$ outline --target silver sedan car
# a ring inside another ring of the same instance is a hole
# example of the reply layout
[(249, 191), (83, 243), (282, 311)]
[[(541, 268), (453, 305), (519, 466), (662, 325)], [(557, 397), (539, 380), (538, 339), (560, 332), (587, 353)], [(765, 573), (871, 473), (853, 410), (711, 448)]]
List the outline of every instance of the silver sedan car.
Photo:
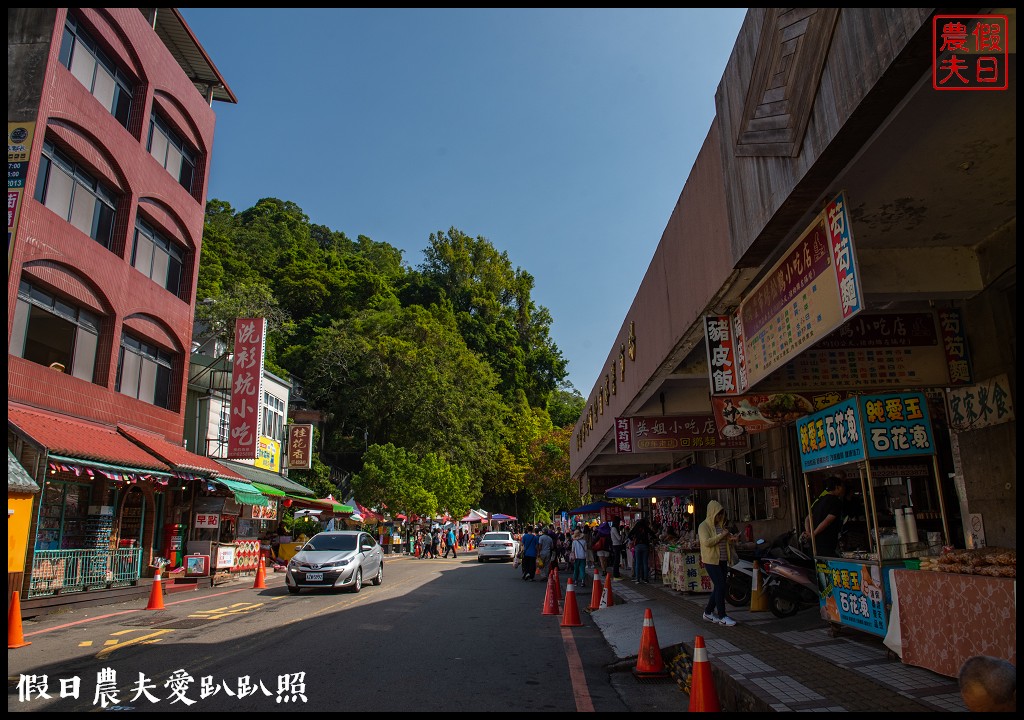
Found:
[(515, 540), (511, 532), (501, 531), (494, 531), (483, 534), (477, 547), (477, 558), (479, 563), (492, 558), (512, 561), (519, 552), (519, 542)]
[(289, 562), (285, 579), (289, 592), (296, 594), (303, 588), (346, 588), (353, 592), (359, 592), (366, 578), (374, 585), (381, 585), (383, 581), (383, 551), (377, 541), (368, 534), (360, 531), (334, 531), (317, 533)]

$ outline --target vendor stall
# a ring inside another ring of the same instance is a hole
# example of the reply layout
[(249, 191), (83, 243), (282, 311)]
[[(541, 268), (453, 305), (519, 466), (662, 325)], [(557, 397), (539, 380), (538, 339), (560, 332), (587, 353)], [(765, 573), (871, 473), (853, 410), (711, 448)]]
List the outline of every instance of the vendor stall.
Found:
[[(812, 537), (812, 550), (816, 561), (822, 617), (830, 623), (834, 634), (843, 625), (884, 637), (887, 633), (891, 606), (891, 571), (916, 566), (920, 558), (939, 551), (943, 538), (950, 538), (926, 398), (922, 392), (870, 394), (852, 398), (796, 421), (808, 508), (812, 506), (812, 491), (823, 479), (818, 473), (825, 470), (857, 473), (860, 501), (854, 505), (852, 523), (862, 531), (854, 532), (834, 557), (819, 554), (816, 539)], [(921, 476), (914, 461), (931, 456), (930, 471)], [(918, 526), (919, 517), (926, 529), (923, 533)], [(922, 541), (930, 536), (935, 542)]]
[(241, 505), (231, 498), (221, 497), (196, 497), (193, 509), (193, 521), (190, 537), (187, 543), (187, 554), (192, 555), (209, 556), (213, 571), (222, 572), (230, 572), (235, 568), (238, 548), (237, 537), (238, 522), (241, 514)]

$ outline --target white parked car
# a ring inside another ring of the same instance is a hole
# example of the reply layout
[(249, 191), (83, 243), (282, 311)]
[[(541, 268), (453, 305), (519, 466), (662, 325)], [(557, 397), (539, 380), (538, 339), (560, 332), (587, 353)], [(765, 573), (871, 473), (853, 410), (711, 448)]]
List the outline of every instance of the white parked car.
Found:
[(477, 546), (478, 559), (480, 563), (490, 559), (512, 560), (518, 555), (520, 543), (513, 536), (511, 532), (501, 531), (492, 531), (484, 534)]

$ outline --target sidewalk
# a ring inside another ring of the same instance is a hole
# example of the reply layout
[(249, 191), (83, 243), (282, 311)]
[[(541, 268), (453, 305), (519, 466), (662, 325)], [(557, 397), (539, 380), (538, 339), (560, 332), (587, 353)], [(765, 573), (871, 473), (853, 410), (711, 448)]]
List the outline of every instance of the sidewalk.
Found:
[(708, 594), (683, 594), (659, 583), (637, 585), (625, 577), (612, 582), (616, 605), (593, 612), (591, 616), (620, 661), (637, 655), (645, 608), (651, 609), (659, 644), (664, 651), (678, 644), (692, 657), (695, 636), (701, 635), (708, 650), (716, 691), (724, 711), (873, 712), (965, 711), (956, 680), (919, 668), (905, 665), (889, 654), (880, 637), (845, 628), (834, 639), (814, 609), (801, 610), (795, 617), (780, 620), (770, 613), (728, 608), (729, 615), (739, 623), (731, 628), (705, 622), (701, 617)]

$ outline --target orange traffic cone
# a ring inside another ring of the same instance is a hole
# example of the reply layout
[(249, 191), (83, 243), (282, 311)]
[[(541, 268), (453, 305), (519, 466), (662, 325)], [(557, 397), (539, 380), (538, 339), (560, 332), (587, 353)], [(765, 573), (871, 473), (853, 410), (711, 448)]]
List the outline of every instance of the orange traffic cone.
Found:
[(259, 563), (257, 567), (253, 588), (254, 589), (266, 589), (267, 587), (265, 581), (265, 566), (263, 557), (260, 555)]
[(577, 604), (574, 581), (571, 577), (568, 581), (567, 586), (564, 604), (564, 610), (560, 626), (563, 627), (575, 627), (584, 625), (581, 621)]
[(163, 591), (161, 581), (161, 569), (157, 568), (152, 586), (148, 604), (146, 610), (164, 610)]
[(647, 608), (644, 616), (640, 646), (637, 663), (632, 672), (635, 677), (645, 679), (668, 678), (669, 674), (665, 669), (655, 628), (651, 610)]
[(612, 607), (614, 605), (614, 601), (612, 587), (612, 578), (611, 574), (606, 574), (605, 579), (604, 592), (601, 598), (600, 604), (600, 608)]
[(592, 587), (592, 593), (590, 603), (587, 610), (592, 611), (598, 610), (601, 606), (602, 590), (600, 580), (600, 571), (595, 567), (594, 576), (594, 581)]
[(12, 592), (12, 599), (9, 611), (8, 622), (8, 645), (9, 649), (13, 649), (23, 647), (32, 643), (24, 640), (21, 615), (20, 610), (20, 600), (18, 592), (16, 590)]
[(688, 712), (720, 712), (721, 710), (715, 689), (703, 637), (698, 635), (695, 639), (692, 669), (692, 677), (690, 698)]
[(549, 574), (544, 605), (542, 615), (560, 615), (559, 602), (559, 588), (557, 576)]

